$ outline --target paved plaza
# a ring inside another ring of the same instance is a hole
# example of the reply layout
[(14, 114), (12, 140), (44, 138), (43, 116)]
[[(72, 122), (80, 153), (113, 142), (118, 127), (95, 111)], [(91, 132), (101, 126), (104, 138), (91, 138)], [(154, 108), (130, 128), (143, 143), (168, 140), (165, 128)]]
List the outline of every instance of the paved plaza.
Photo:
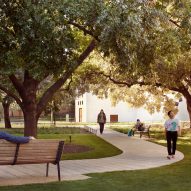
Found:
[[(177, 151), (176, 158), (171, 160), (167, 160), (167, 151), (166, 147), (161, 146), (144, 140), (137, 137), (128, 137), (128, 136), (109, 129), (105, 130), (103, 135), (97, 135), (99, 136), (108, 142), (114, 145), (123, 151), (123, 153), (117, 156), (99, 159), (72, 160), (61, 161), (61, 174), (62, 180), (81, 180), (89, 178), (88, 173), (98, 173), (115, 171), (132, 170), (145, 169), (168, 165), (175, 162), (182, 160), (184, 157), (182, 153)], [(54, 181), (57, 181), (57, 169), (55, 165), (51, 165), (49, 171), (49, 178), (45, 177), (46, 168), (46, 164), (37, 164), (33, 165), (27, 165), (5, 166), (0, 166), (0, 185), (18, 185), (36, 183), (42, 183)]]

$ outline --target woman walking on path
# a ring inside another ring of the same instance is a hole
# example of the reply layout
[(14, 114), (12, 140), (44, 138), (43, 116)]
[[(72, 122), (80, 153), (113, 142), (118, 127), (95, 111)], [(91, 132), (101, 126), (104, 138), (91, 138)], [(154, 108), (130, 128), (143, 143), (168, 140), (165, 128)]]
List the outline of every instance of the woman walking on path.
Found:
[(102, 134), (104, 129), (104, 125), (106, 122), (106, 116), (102, 108), (99, 114), (98, 113), (97, 122), (99, 123), (100, 129), (100, 134)]
[(168, 113), (169, 119), (167, 120), (166, 121), (164, 125), (165, 127), (165, 133), (167, 141), (167, 145), (168, 155), (167, 157), (168, 159), (175, 158), (176, 146), (177, 139), (178, 135), (178, 132), (180, 132), (180, 129), (179, 120), (175, 118), (175, 113), (174, 115), (173, 111), (169, 111)]

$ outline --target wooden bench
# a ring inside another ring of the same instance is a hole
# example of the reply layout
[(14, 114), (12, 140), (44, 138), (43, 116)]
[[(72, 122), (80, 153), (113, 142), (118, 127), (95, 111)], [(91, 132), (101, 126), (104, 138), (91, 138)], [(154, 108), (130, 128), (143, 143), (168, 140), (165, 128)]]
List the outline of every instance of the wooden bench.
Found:
[(49, 163), (51, 163), (55, 165), (57, 165), (58, 177), (59, 182), (61, 180), (60, 173), (60, 166), (59, 162), (60, 162), (63, 150), (64, 145), (64, 141), (54, 140), (30, 140), (30, 142), (25, 144), (20, 144), (12, 143), (2, 139), (0, 139), (0, 165), (9, 165), (30, 164), (34, 164), (47, 163), (46, 170), (46, 177), (48, 177), (49, 167)]
[(146, 125), (144, 130), (142, 131), (135, 130), (133, 134), (133, 137), (135, 133), (141, 134), (140, 135), (140, 139), (142, 136), (142, 135), (146, 134), (150, 139), (150, 131), (151, 125)]

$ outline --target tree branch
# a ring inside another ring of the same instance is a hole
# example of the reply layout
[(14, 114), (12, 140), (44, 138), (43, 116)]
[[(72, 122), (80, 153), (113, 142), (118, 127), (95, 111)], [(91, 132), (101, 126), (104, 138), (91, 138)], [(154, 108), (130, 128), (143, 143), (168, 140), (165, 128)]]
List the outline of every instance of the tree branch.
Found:
[(119, 85), (127, 86), (129, 88), (134, 85), (147, 86), (153, 86), (166, 88), (172, 91), (178, 92), (182, 94), (187, 100), (191, 100), (191, 95), (187, 87), (183, 86), (185, 85), (181, 83), (182, 84), (178, 87), (174, 87), (166, 86), (161, 83), (150, 83), (142, 81), (141, 82), (135, 81), (130, 83), (130, 82), (123, 81), (117, 80), (111, 77), (111, 75), (104, 74), (104, 72), (99, 72), (97, 73), (93, 73), (96, 74), (100, 74), (104, 76), (109, 79), (112, 83)]
[(188, 89), (189, 88), (186, 88), (182, 83), (182, 87), (177, 91), (180, 93), (187, 99), (191, 100), (191, 95)]
[(132, 87), (130, 86), (135, 85), (124, 81), (119, 81), (111, 77), (111, 75), (104, 74), (103, 72), (99, 73), (101, 74), (105, 77), (109, 79), (109, 80), (115, 84), (120, 85), (127, 86), (128, 87)]
[(169, 21), (178, 27), (181, 28), (181, 26), (175, 21), (171, 19), (169, 19)]
[(16, 76), (12, 74), (12, 75), (9, 76), (9, 78), (11, 81), (13, 85), (18, 92), (21, 98), (23, 97), (24, 87), (23, 86), (16, 77)]
[(73, 81), (72, 76), (71, 79), (67, 87), (65, 88), (59, 90), (61, 91), (69, 91), (70, 89), (71, 84)]
[(65, 74), (60, 78), (51, 86), (45, 91), (38, 103), (37, 108), (37, 118), (38, 118), (44, 109), (47, 104), (52, 98), (56, 91), (62, 87), (62, 86), (72, 74), (83, 62), (89, 55), (94, 49), (96, 45), (96, 44), (95, 40), (92, 40), (88, 46), (84, 51), (79, 57), (75, 65), (65, 72)]
[(152, 83), (141, 81), (140, 82), (138, 81), (129, 82), (125, 81), (120, 81), (115, 79), (111, 77), (111, 75), (104, 74), (103, 72), (98, 73), (104, 76), (109, 79), (109, 80), (115, 84), (119, 85), (123, 85), (129, 87), (129, 88), (134, 85), (147, 86), (153, 86), (167, 88), (167, 89), (181, 93), (186, 90), (182, 89), (184, 88), (184, 86), (180, 87), (167, 87), (163, 85), (160, 83)]
[(78, 24), (72, 21), (68, 21), (68, 24), (70, 24), (76, 27), (81, 30), (86, 34), (88, 34), (94, 38), (99, 42), (100, 42), (100, 38), (99, 40), (98, 36), (95, 36), (92, 31), (87, 30), (85, 27)]
[(0, 90), (1, 90), (6, 93), (6, 94), (14, 99), (21, 108), (22, 108), (22, 103), (20, 99), (18, 98), (20, 97), (18, 97), (13, 93), (1, 85), (0, 86)]

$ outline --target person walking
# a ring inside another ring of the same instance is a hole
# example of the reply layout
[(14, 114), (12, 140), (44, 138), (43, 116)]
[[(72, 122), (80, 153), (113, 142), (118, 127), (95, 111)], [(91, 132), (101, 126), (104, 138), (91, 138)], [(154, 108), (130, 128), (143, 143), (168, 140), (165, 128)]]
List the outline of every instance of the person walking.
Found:
[(100, 134), (102, 134), (104, 130), (104, 126), (106, 122), (106, 116), (102, 108), (101, 110), (97, 117), (97, 123), (99, 123), (100, 129)]
[(167, 147), (168, 155), (167, 157), (168, 159), (175, 158), (176, 146), (176, 144), (178, 136), (178, 132), (180, 132), (180, 129), (179, 120), (175, 118), (175, 115), (172, 110), (168, 112), (169, 119), (167, 120), (166, 121), (164, 125), (165, 127), (165, 132), (167, 143)]

